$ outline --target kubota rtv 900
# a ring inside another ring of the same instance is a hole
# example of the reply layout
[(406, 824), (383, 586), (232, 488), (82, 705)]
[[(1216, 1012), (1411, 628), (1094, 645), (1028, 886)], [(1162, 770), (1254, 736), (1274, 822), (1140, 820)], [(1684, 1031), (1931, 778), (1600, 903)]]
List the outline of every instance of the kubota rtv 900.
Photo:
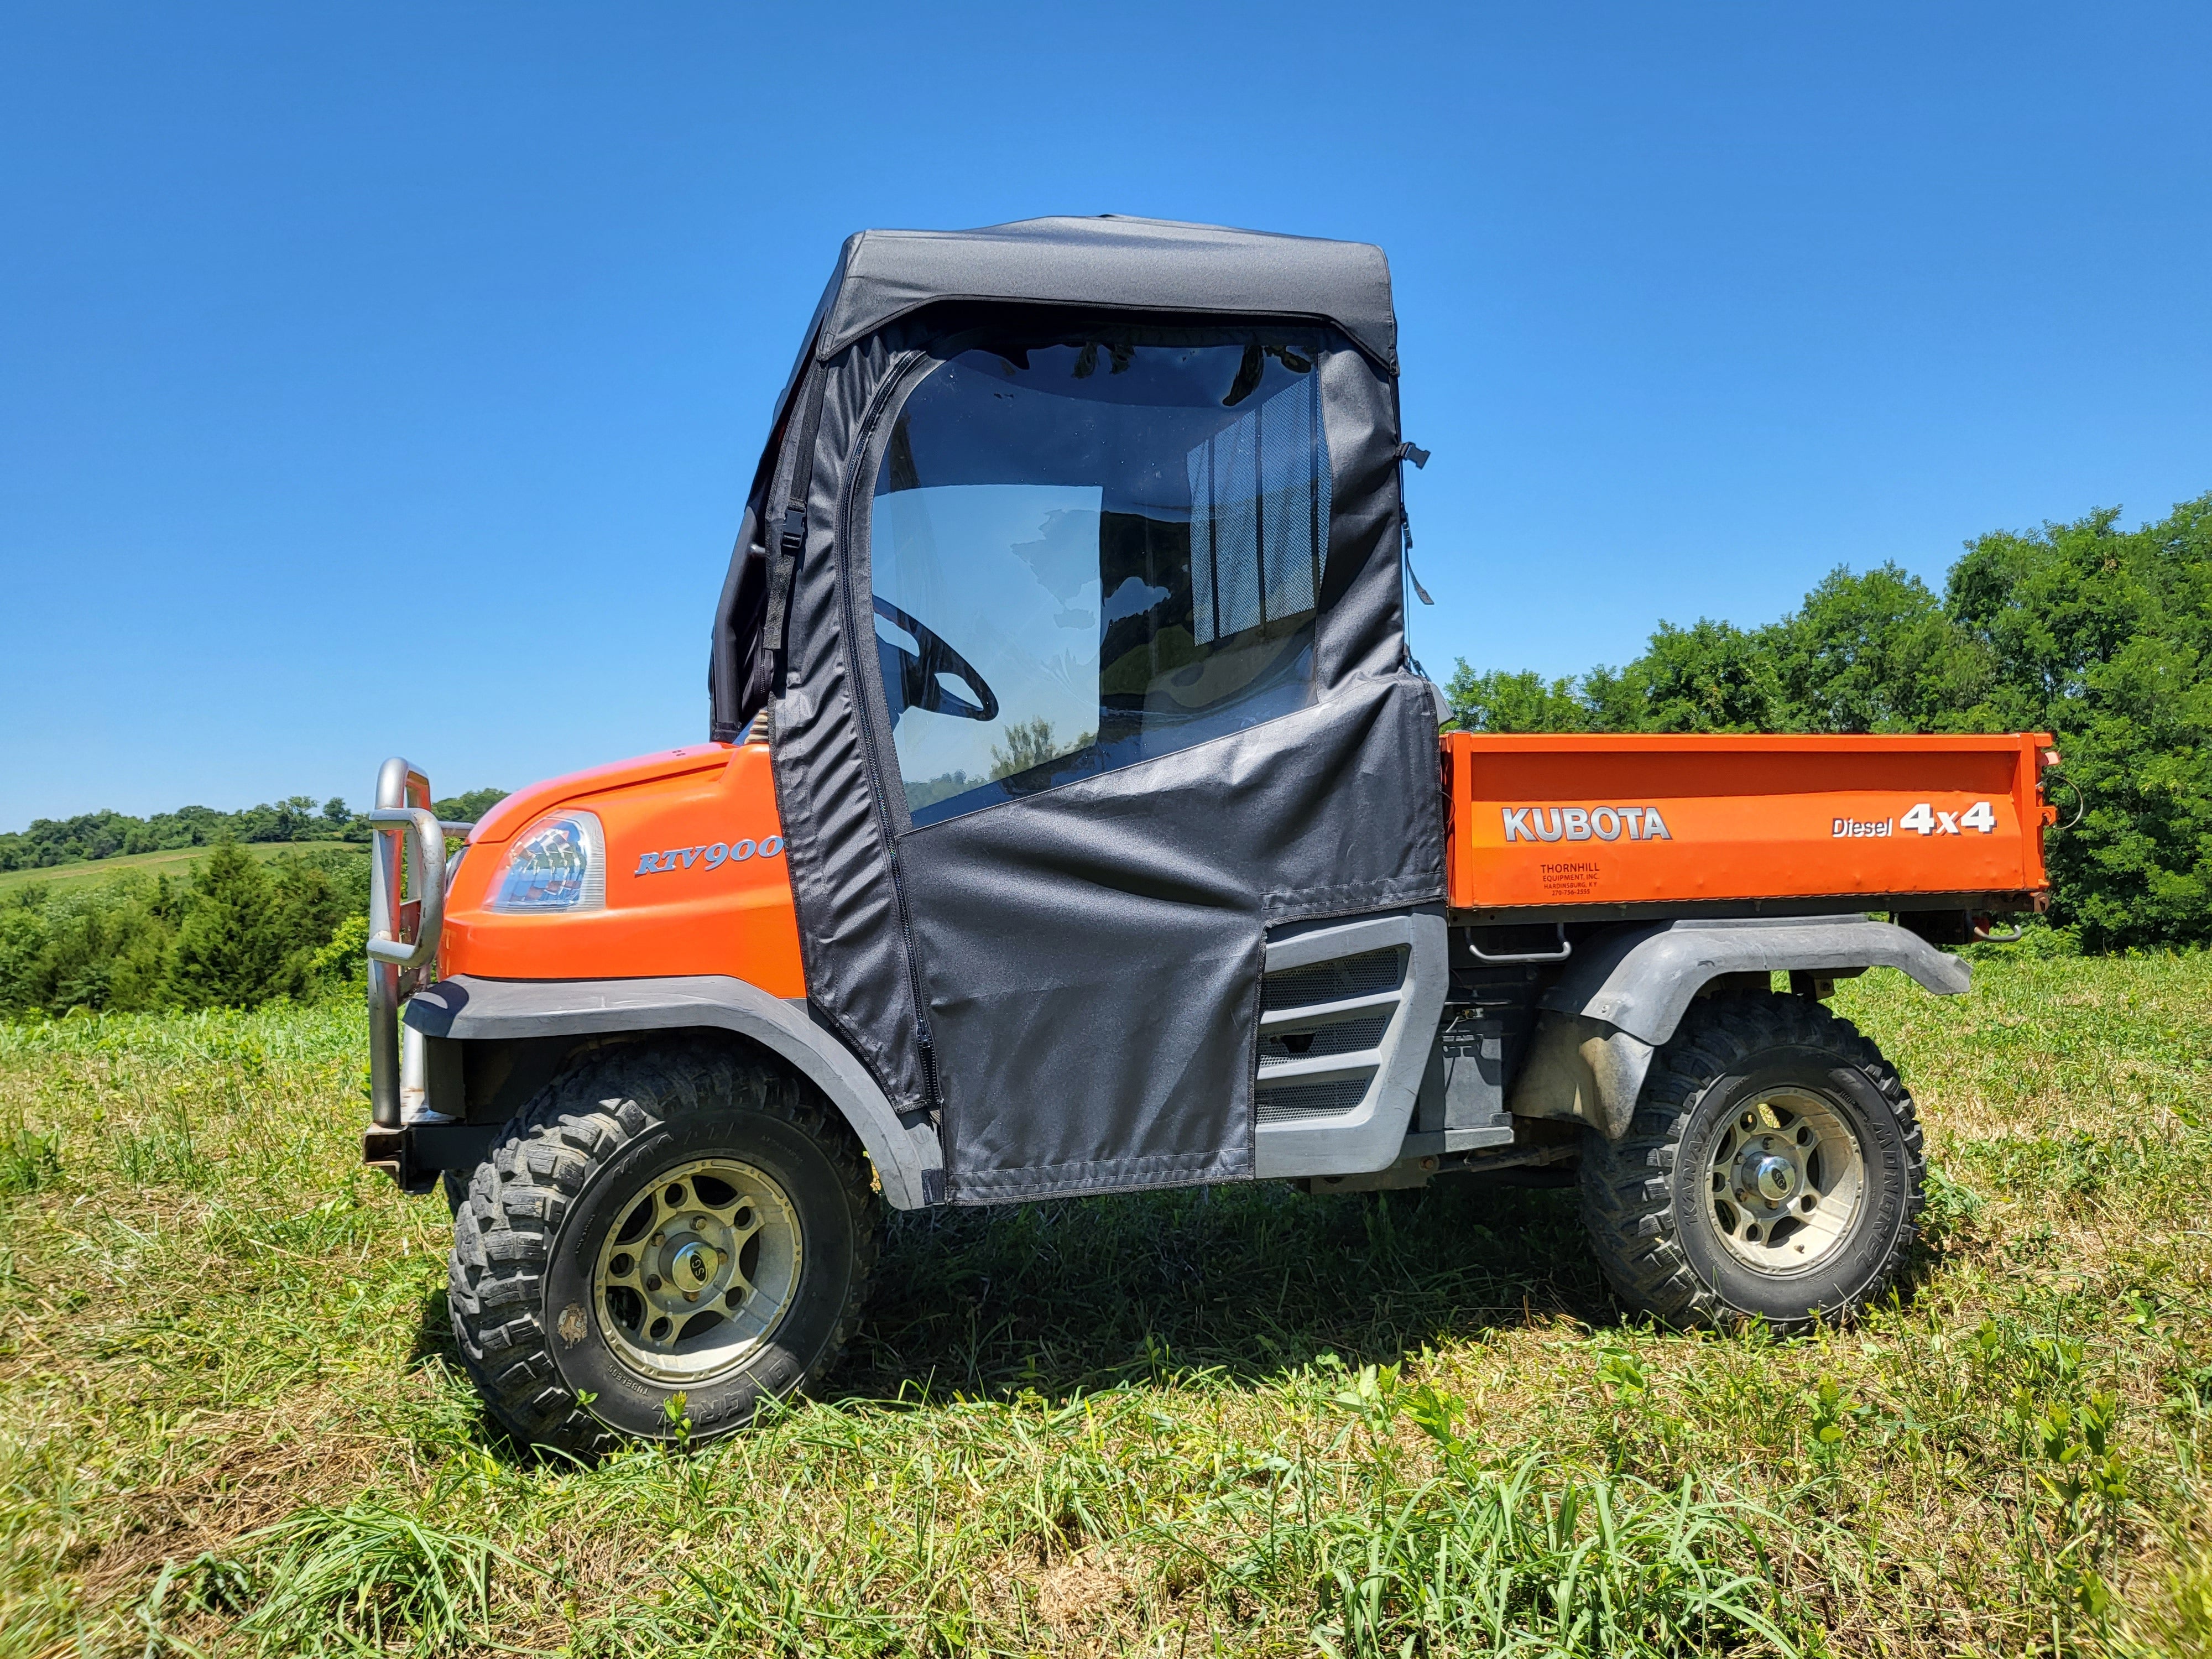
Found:
[(695, 1434), (728, 1429), (827, 1368), (860, 1316), (884, 1204), (906, 1209), (1270, 1178), (1346, 1191), (1542, 1171), (1579, 1181), (1595, 1251), (1625, 1304), (1679, 1322), (1842, 1318), (1885, 1291), (1914, 1235), (1923, 1167), (1911, 1099), (1875, 1046), (1822, 1005), (1835, 977), (1889, 964), (1940, 993), (1966, 989), (1967, 967), (1940, 949), (2043, 902), (2041, 737), (1647, 738), (1443, 735), (1440, 698), (1405, 650), (1396, 330), (1385, 259), (1371, 246), (1110, 217), (1042, 220), (959, 234), (866, 232), (847, 242), (774, 416), (713, 626), (708, 740), (521, 790), (476, 824), (450, 870), (425, 778), (397, 760), (381, 775), (371, 983), (374, 1118), (365, 1156), (414, 1191), (443, 1181), (456, 1208), (450, 1307), (460, 1348), (499, 1421), (524, 1440), (585, 1450), (614, 1434), (663, 1435), (680, 1391)]

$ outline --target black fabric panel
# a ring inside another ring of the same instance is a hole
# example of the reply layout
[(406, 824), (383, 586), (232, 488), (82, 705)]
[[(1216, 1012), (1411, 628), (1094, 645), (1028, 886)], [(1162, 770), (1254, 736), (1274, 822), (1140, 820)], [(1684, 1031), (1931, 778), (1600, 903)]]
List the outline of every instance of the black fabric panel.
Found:
[(848, 239), (817, 349), (824, 360), (866, 335), (931, 303), (969, 300), (1151, 312), (1321, 319), (1334, 322), (1387, 372), (1396, 372), (1396, 325), (1387, 261), (1379, 248), (1368, 245), (1133, 217), (1048, 217), (956, 232), (869, 230)]
[[(775, 776), (811, 1006), (869, 1069), (896, 1110), (920, 1109), (933, 1104), (920, 1044), (919, 1020), (890, 859), (890, 826), (884, 818), (866, 752), (866, 727), (846, 633), (847, 620), (834, 540), (847, 457), (861, 445), (861, 429), (884, 380), (891, 353), (879, 336), (829, 365), (817, 443), (805, 462), (811, 472), (805, 545), (791, 592), (787, 684), (769, 702)], [(873, 651), (873, 626), (863, 617), (854, 635), (862, 648)]]
[(1396, 383), (1375, 375), (1355, 353), (1331, 353), (1322, 362), (1323, 404), (1330, 443), (1334, 484), (1328, 566), (1325, 574), (1315, 663), (1317, 684), (1324, 688), (1361, 677), (1398, 673), (1405, 667), (1403, 590), (1400, 574), (1401, 471), (1395, 459), (1399, 434)]
[(1433, 702), (1425, 681), (1391, 675), (1357, 680), (1315, 708), (1136, 766), (909, 832), (898, 843), (937, 1050), (952, 1200), (973, 1205), (1060, 1192), (1121, 1190), (1248, 1177), (1251, 1171), (1258, 988), (1267, 925), (1430, 902), (1443, 896), (1443, 816)]

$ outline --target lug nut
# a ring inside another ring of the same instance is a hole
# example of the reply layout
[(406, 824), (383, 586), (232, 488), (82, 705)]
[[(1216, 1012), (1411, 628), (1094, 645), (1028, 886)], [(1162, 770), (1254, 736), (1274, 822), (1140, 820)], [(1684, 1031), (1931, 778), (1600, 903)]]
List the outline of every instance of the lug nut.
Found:
[(684, 1299), (688, 1302), (696, 1304), (699, 1299), (700, 1293), (696, 1291), (684, 1291)]
[(650, 1291), (657, 1291), (662, 1288), (662, 1281), (658, 1275), (648, 1275), (646, 1280), (646, 1288)]

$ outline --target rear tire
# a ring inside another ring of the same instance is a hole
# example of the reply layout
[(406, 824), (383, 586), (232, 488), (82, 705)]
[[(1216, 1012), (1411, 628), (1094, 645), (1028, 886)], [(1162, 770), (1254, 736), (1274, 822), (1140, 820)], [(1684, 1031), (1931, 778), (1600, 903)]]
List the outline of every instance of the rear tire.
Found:
[(587, 1456), (629, 1438), (703, 1437), (744, 1426), (766, 1401), (795, 1393), (825, 1374), (857, 1325), (883, 1230), (864, 1152), (845, 1122), (799, 1081), (712, 1043), (684, 1040), (603, 1051), (549, 1085), (506, 1129), (474, 1174), (456, 1218), (448, 1297), (460, 1354), (493, 1419), (520, 1442)]
[(1695, 1004), (1675, 1036), (1656, 1054), (1628, 1133), (1618, 1145), (1587, 1130), (1581, 1176), (1583, 1214), (1601, 1267), (1624, 1305), (1674, 1324), (1729, 1328), (1757, 1319), (1784, 1334), (1851, 1317), (1894, 1285), (1917, 1234), (1925, 1167), (1914, 1104), (1894, 1069), (1853, 1025), (1810, 999), (1756, 993), (1718, 995)]

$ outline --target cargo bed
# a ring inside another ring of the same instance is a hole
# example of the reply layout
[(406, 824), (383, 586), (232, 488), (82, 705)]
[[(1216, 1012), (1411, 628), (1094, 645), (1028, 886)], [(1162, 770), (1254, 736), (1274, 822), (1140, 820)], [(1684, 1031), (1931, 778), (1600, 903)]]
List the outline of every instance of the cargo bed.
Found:
[(1448, 804), (1448, 896), (1456, 922), (1547, 922), (1703, 915), (1808, 914), (1825, 910), (1964, 910), (1991, 914), (2040, 910), (2047, 900), (2041, 830), (2054, 819), (2038, 787), (2041, 769), (2057, 759), (2047, 734), (1908, 736), (1551, 735), (1449, 732), (1442, 739)]

